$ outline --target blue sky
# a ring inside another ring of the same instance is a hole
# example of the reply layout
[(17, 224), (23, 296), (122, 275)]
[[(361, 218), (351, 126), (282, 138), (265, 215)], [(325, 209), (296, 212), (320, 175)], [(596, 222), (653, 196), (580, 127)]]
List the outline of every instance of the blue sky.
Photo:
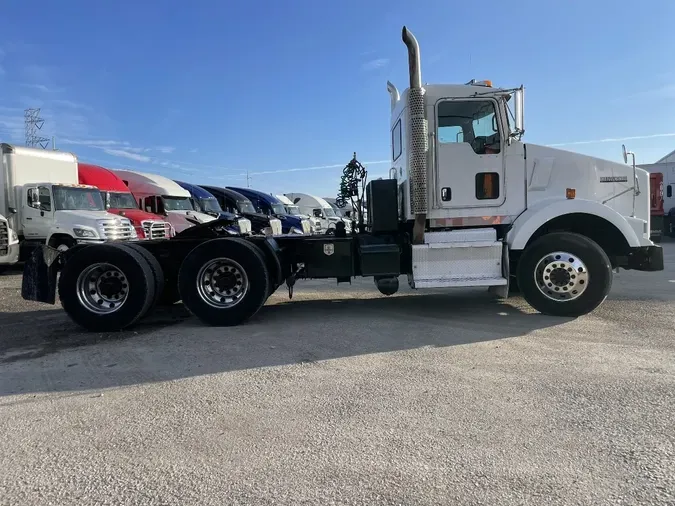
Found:
[(252, 187), (269, 192), (313, 192), (327, 197), (336, 194), (341, 169), (355, 151), (374, 177), (386, 174), (389, 151), (389, 99), (386, 89), (387, 78), (403, 90), (407, 81), (407, 56), (399, 34), (404, 23), (415, 33), (421, 45), (423, 81), (461, 83), (473, 78), (491, 79), (496, 86), (526, 86), (526, 141), (541, 144), (564, 144), (564, 148), (618, 161), (622, 138), (639, 162), (652, 163), (675, 148), (675, 69), (673, 65), (675, 2), (651, 0), (630, 6), (604, 0), (552, 2), (535, 1), (463, 3), (447, 0), (426, 2), (424, 10), (399, 0), (325, 2), (308, 0), (227, 2), (209, 0), (146, 2), (37, 1), (5, 0), (0, 42), (0, 140), (23, 144), (23, 108), (41, 106), (45, 137), (56, 136), (57, 148), (75, 152), (80, 159), (110, 167), (143, 170), (197, 183), (245, 185), (248, 169)]

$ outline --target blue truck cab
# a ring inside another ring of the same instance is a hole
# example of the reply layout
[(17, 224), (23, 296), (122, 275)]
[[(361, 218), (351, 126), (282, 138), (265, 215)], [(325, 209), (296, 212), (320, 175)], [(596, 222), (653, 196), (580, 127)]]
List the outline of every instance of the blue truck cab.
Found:
[(234, 233), (246, 234), (251, 233), (251, 222), (246, 218), (230, 212), (223, 210), (215, 196), (200, 186), (185, 182), (176, 180), (175, 182), (190, 193), (194, 208), (198, 211), (215, 217), (218, 219), (224, 219), (229, 220), (233, 223), (227, 228), (231, 228)]
[(228, 187), (228, 188), (241, 194), (249, 199), (258, 212), (278, 218), (281, 222), (283, 234), (287, 234), (292, 233), (309, 235), (311, 231), (310, 221), (288, 213), (283, 203), (274, 196), (260, 191), (248, 188)]

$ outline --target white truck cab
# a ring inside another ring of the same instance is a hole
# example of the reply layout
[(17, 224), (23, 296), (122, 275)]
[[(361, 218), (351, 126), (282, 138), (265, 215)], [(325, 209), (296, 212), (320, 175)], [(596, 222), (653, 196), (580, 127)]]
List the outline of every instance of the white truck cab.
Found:
[[(318, 220), (319, 228), (317, 227), (316, 232), (331, 234), (335, 232), (335, 227), (338, 222), (342, 221), (342, 218), (338, 216), (330, 205), (323, 199), (316, 196), (303, 193), (286, 193), (285, 196), (294, 204), (298, 207), (301, 213), (306, 214)], [(351, 227), (349, 225), (346, 230), (349, 231)]]
[[(74, 154), (2, 144), (2, 177), (0, 183), (0, 213), (7, 217), (12, 247), (16, 240), (26, 241), (27, 245), (44, 243), (63, 251), (78, 243), (96, 243), (114, 240), (137, 240), (137, 234), (128, 219), (114, 216), (106, 212), (100, 191), (96, 187), (78, 184), (78, 170), (77, 159)], [(0, 259), (3, 249), (0, 243)]]
[(15, 230), (10, 227), (8, 221), (4, 216), (0, 215), (0, 272), (5, 269), (5, 268), (18, 262), (20, 249), (18, 236)]
[(189, 192), (170, 179), (159, 175), (118, 169), (112, 171), (122, 179), (132, 193), (139, 204), (140, 208), (148, 212), (164, 216), (168, 222), (172, 225), (177, 233), (198, 224), (214, 221), (215, 217), (195, 210)]
[(298, 206), (291, 201), (287, 196), (282, 194), (277, 194), (279, 195), (274, 195), (284, 206), (287, 212), (292, 215), (297, 216), (302, 219), (305, 219), (309, 221), (311, 226), (311, 233), (316, 233), (321, 230), (322, 227), (320, 219), (313, 216), (309, 214), (303, 213)]
[(650, 241), (649, 175), (646, 171), (623, 164), (524, 142), (524, 87), (505, 89), (493, 87), (491, 81), (470, 81), (465, 84), (422, 85), (419, 46), (414, 36), (404, 27), (402, 37), (408, 49), (410, 86), (400, 93), (392, 83), (387, 83), (391, 104), (390, 130), (392, 157), (389, 178), (397, 180), (400, 219), (410, 224), (414, 274), (408, 277), (412, 287), (489, 286), (501, 294), (508, 290), (509, 280), (528, 280), (520, 289), (534, 294), (535, 307), (547, 313), (553, 304), (569, 301), (570, 315), (578, 305), (600, 303), (611, 286), (611, 269), (663, 270), (663, 251)]

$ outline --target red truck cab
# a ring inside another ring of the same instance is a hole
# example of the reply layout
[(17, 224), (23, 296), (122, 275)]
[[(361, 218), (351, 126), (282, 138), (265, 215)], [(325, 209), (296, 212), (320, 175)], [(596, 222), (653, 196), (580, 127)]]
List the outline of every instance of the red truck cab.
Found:
[(663, 181), (664, 177), (662, 173), (650, 173), (650, 239), (656, 243), (660, 242), (664, 231), (664, 183)]
[(106, 209), (110, 213), (126, 217), (131, 221), (140, 239), (160, 239), (172, 237), (175, 233), (171, 225), (160, 216), (140, 209), (134, 197), (122, 180), (110, 170), (100, 166), (82, 163), (78, 163), (78, 171), (79, 183), (97, 187), (102, 194)]

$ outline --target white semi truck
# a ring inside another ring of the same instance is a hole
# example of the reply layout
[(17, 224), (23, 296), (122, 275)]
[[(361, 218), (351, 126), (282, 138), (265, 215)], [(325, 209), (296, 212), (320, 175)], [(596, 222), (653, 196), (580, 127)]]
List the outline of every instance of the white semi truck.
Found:
[(322, 228), (321, 221), (317, 218), (308, 214), (302, 212), (298, 206), (292, 202), (289, 198), (282, 194), (274, 195), (284, 206), (287, 212), (292, 215), (297, 216), (303, 219), (307, 219), (310, 223), (311, 227), (311, 234), (320, 233)]
[[(511, 282), (516, 282), (525, 300), (542, 313), (559, 316), (579, 316), (592, 311), (604, 301), (611, 287), (614, 268), (659, 272), (664, 269), (663, 250), (649, 240), (650, 225), (649, 178), (646, 171), (621, 164), (523, 142), (523, 88), (499, 89), (486, 82), (443, 85), (422, 85), (419, 47), (416, 38), (404, 26), (402, 36), (408, 50), (410, 86), (401, 93), (389, 82), (391, 101), (391, 169), (389, 179), (372, 180), (366, 187), (367, 217), (364, 229), (348, 235), (340, 225), (334, 235), (226, 237), (207, 225), (169, 239), (129, 245), (88, 245), (62, 253), (49, 249), (35, 253), (26, 264), (22, 294), (25, 299), (54, 303), (57, 281), (62, 306), (73, 320), (89, 330), (128, 328), (144, 315), (164, 290), (163, 282), (176, 286), (186, 308), (209, 325), (237, 325), (254, 315), (285, 280), (290, 294), (297, 279), (324, 278), (349, 283), (354, 276), (372, 276), (378, 289), (389, 296), (397, 291), (402, 274), (412, 288), (483, 287), (506, 298)], [(354, 158), (344, 170), (346, 185), (341, 186), (340, 199), (349, 200), (366, 170)], [(120, 280), (106, 285), (106, 292), (97, 288), (100, 279)]]
[[(8, 258), (7, 263), (17, 262), (19, 255), (19, 241), (26, 249), (41, 243), (63, 251), (79, 243), (100, 243), (115, 240), (134, 240), (138, 238), (134, 228), (128, 219), (107, 213), (100, 191), (95, 187), (78, 184), (78, 165), (76, 156), (70, 153), (1, 144), (2, 156), (2, 173), (0, 177), (0, 212), (7, 220), (0, 219), (0, 264)], [(9, 230), (9, 254), (3, 257), (5, 229)]]
[[(343, 221), (342, 217), (338, 216), (330, 204), (320, 197), (303, 193), (287, 193), (283, 194), (298, 207), (301, 213), (310, 215), (319, 221), (321, 228), (317, 230), (323, 233), (331, 234), (334, 233), (337, 223)], [(347, 230), (349, 231), (351, 227), (351, 223), (346, 221)]]

